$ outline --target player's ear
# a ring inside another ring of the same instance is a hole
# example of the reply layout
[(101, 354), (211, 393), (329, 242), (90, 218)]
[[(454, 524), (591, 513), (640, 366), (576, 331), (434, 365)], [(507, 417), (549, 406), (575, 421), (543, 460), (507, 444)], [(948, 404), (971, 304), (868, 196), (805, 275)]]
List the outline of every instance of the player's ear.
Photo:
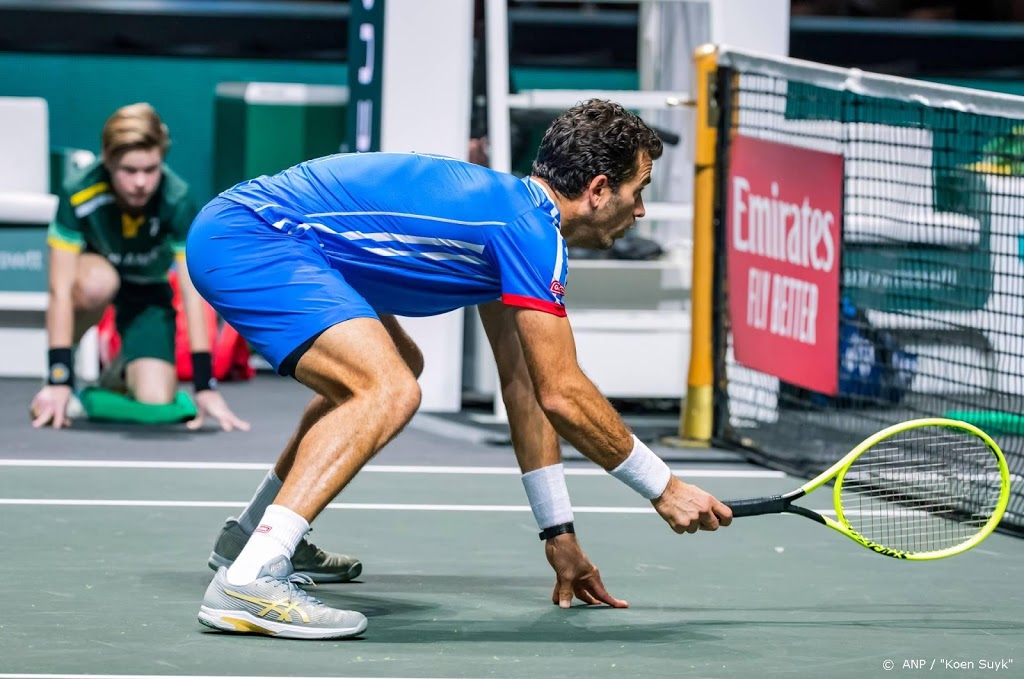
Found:
[(612, 192), (609, 180), (607, 176), (603, 174), (599, 174), (593, 178), (588, 185), (586, 192), (592, 209), (596, 209), (602, 207), (610, 198)]

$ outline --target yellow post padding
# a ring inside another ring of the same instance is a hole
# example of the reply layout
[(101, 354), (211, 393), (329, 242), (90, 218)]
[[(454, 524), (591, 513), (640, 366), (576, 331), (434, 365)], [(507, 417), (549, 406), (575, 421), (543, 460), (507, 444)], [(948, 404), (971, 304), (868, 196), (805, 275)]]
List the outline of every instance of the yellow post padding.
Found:
[(713, 388), (712, 299), (713, 289), (715, 152), (717, 139), (716, 120), (713, 92), (717, 70), (717, 48), (713, 45), (703, 45), (694, 52), (696, 97), (695, 172), (693, 206), (693, 250), (691, 304), (691, 348), (686, 397), (680, 424), (680, 438), (689, 441), (709, 442), (713, 429)]

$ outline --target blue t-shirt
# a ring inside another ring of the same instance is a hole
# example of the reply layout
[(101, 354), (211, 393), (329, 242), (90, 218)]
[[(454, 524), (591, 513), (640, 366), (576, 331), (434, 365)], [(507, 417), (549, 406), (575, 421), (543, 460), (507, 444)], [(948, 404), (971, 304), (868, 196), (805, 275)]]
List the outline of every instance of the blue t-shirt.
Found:
[(409, 316), (433, 315), (470, 305), (501, 299), (505, 304), (566, 316), (563, 301), (568, 265), (567, 248), (560, 232), (560, 213), (540, 183), (449, 158), (420, 154), (370, 153), (333, 155), (303, 163), (273, 176), (264, 176), (240, 184), (223, 193), (223, 197), (252, 209), (266, 222), (287, 233), (305, 229), (319, 241), (328, 260), (377, 312)]

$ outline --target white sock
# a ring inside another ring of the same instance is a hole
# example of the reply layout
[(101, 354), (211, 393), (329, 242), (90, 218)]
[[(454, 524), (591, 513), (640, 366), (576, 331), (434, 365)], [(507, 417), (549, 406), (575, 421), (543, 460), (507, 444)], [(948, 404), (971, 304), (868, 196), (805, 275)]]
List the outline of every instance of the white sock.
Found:
[(252, 534), (267, 509), (274, 501), (284, 483), (276, 475), (272, 467), (256, 491), (250, 502), (239, 517), (238, 522), (243, 531), (248, 535)]
[(309, 530), (309, 525), (303, 517), (282, 505), (270, 505), (266, 510), (259, 525), (254, 531), (241, 552), (227, 572), (227, 583), (237, 586), (247, 584), (255, 580), (263, 566), (274, 558), (282, 555), (291, 558), (298, 543)]

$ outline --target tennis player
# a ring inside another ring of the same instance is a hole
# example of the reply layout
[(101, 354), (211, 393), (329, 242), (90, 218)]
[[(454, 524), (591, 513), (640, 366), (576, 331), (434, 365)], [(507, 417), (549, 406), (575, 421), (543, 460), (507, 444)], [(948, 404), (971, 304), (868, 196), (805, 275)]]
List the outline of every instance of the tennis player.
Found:
[(646, 499), (677, 533), (716, 529), (732, 520), (730, 510), (709, 494), (674, 477), (664, 462), (634, 436), (578, 365), (572, 331), (563, 301), (568, 271), (567, 245), (607, 249), (645, 214), (642, 194), (663, 144), (642, 120), (611, 101), (589, 100), (565, 112), (547, 129), (529, 178), (521, 179), (472, 164), (435, 156), (386, 153), (332, 156), (304, 163), (271, 177), (259, 177), (228, 190), (201, 210), (188, 236), (187, 259), (197, 290), (283, 375), (290, 375), (316, 392), (288, 446), (246, 511), (260, 515), (237, 558), (223, 559), (200, 608), (199, 622), (218, 629), (293, 638), (337, 638), (363, 633), (368, 621), (361, 613), (330, 608), (299, 589), (289, 559), (317, 516), (353, 478), (362, 466), (406, 425), (420, 404), (421, 353), (394, 317), (431, 315), (477, 304), (496, 359), (515, 452), (548, 559), (557, 576), (551, 601), (568, 608), (574, 596), (588, 604), (628, 605), (607, 592), (597, 569), (578, 545), (560, 456), (559, 435)]

